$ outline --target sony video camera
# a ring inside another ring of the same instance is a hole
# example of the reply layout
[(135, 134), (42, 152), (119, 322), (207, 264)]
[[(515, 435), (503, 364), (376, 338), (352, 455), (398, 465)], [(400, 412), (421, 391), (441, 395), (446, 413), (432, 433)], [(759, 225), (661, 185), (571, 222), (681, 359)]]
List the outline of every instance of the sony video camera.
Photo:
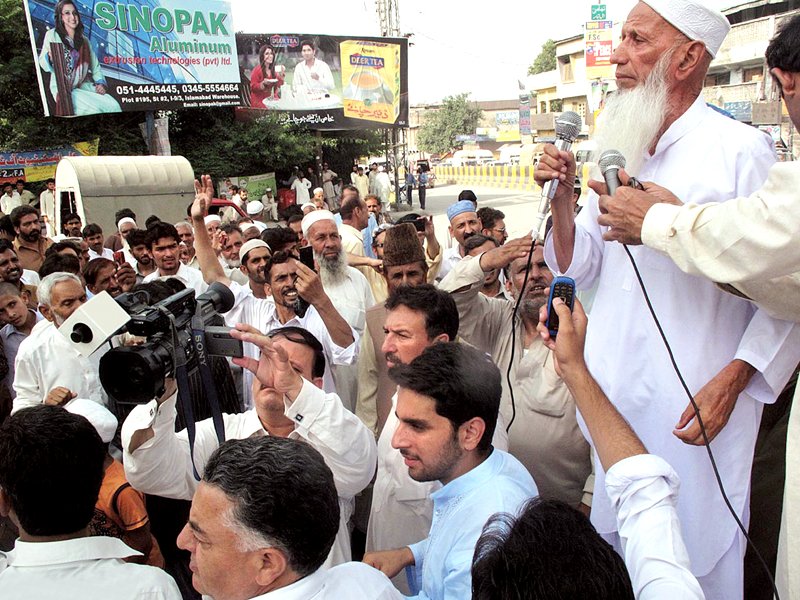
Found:
[(110, 350), (101, 358), (99, 368), (100, 381), (107, 393), (119, 403), (126, 404), (146, 403), (162, 394), (165, 387), (165, 377), (175, 376), (177, 368), (198, 363), (202, 367), (206, 365), (207, 355), (239, 357), (243, 355), (242, 341), (232, 338), (219, 313), (230, 311), (234, 302), (233, 293), (223, 284), (213, 283), (206, 292), (196, 297), (193, 289), (183, 290), (152, 306), (148, 305), (146, 292), (133, 292), (120, 295), (115, 301), (131, 316), (125, 330), (130, 334), (146, 338), (143, 345), (117, 347)]

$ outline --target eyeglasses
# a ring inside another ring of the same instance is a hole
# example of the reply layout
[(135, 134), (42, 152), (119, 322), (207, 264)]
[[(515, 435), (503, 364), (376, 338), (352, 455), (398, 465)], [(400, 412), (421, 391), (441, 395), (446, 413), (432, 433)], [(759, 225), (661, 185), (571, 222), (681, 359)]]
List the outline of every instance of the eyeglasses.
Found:
[(502, 228), (493, 228), (493, 231), (504, 234), (506, 233), (506, 228), (504, 227)]
[(373, 243), (373, 247), (376, 248), (383, 248), (385, 244), (383, 243)]

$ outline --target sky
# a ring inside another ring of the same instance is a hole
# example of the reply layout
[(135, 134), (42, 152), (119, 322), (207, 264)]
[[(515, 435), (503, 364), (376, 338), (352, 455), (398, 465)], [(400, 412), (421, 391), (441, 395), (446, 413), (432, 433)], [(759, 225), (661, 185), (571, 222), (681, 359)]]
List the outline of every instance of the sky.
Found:
[[(472, 100), (500, 100), (516, 98), (519, 90), (517, 81), (525, 77), (528, 68), (547, 39), (559, 39), (582, 33), (582, 24), (590, 18), (592, 0), (560, 0), (556, 3), (537, 0), (396, 0), (399, 4), (401, 33), (410, 35), (409, 62), (409, 96), (411, 105), (440, 102), (445, 96), (468, 92)], [(341, 35), (380, 35), (375, 0), (305, 0), (300, 6), (290, 2), (266, 2), (262, 0), (231, 0), (235, 29), (247, 33), (284, 32)], [(616, 0), (607, 3), (607, 18), (622, 22), (636, 0)], [(710, 6), (722, 8), (738, 4), (735, 0), (705, 0)]]

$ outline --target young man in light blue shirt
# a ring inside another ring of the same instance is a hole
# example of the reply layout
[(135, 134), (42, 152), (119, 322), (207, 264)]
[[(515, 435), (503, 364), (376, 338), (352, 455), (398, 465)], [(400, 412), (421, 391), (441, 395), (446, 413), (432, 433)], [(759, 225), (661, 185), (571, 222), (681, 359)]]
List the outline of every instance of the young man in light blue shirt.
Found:
[(425, 540), (400, 549), (366, 554), (364, 561), (392, 577), (405, 569), (414, 598), (436, 600), (469, 598), (471, 594), (471, 563), (475, 545), (488, 518), (496, 512), (515, 513), (520, 506), (538, 493), (535, 483), (526, 468), (514, 457), (492, 447), (491, 442), (496, 424), (501, 394), (501, 374), (488, 356), (471, 346), (453, 343), (439, 343), (430, 347), (409, 364), (394, 366), (388, 373), (399, 386), (396, 413), (399, 421), (391, 445), (400, 451), (411, 476), (416, 481), (440, 481), (443, 487), (431, 495), (434, 505), (433, 519), (429, 535)]

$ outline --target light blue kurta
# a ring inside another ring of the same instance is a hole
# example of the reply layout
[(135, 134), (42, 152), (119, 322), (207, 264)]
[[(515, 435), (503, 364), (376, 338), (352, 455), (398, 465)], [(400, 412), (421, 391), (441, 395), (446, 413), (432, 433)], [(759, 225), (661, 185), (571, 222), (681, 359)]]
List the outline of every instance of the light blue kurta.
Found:
[(476, 543), (488, 518), (497, 512), (517, 513), (521, 505), (539, 493), (529, 472), (516, 458), (505, 452), (495, 449), (483, 463), (431, 494), (434, 506), (433, 519), (428, 538), (410, 546), (416, 564), (406, 569), (410, 589), (418, 600), (461, 600), (471, 597), (471, 566)]

